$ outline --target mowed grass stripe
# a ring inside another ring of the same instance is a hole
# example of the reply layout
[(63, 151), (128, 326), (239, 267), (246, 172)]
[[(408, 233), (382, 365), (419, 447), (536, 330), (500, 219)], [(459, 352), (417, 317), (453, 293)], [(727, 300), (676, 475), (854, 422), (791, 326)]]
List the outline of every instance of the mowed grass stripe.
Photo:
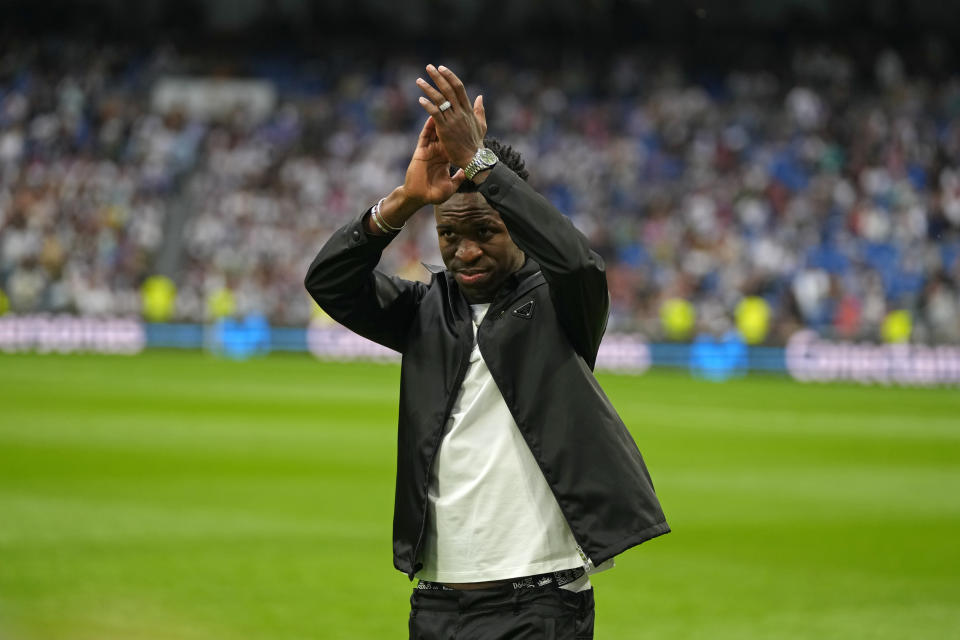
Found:
[[(25, 640), (108, 638), (404, 638), (409, 582), (390, 567), (398, 367), (385, 365), (321, 363), (303, 356), (279, 355), (238, 364), (197, 353), (152, 352), (135, 357), (57, 356), (2, 356), (0, 368), (0, 635)], [(949, 638), (960, 625), (957, 533), (960, 529), (960, 396), (957, 391), (797, 384), (775, 377), (752, 377), (720, 385), (692, 380), (681, 372), (655, 372), (641, 377), (601, 375), (601, 382), (639, 441), (675, 532), (620, 556), (616, 570), (595, 577), (599, 605), (597, 638)]]

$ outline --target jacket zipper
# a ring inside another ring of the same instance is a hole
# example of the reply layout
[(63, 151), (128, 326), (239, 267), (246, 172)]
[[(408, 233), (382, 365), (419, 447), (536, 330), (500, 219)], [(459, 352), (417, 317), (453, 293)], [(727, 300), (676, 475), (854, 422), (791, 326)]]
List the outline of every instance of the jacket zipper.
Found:
[[(577, 546), (577, 550), (583, 566), (584, 570), (589, 573), (591, 569), (592, 562), (583, 550), (579, 543)], [(569, 528), (569, 522), (568, 525)]]
[[(425, 533), (429, 497), (428, 496), (432, 467), (443, 439), (443, 431), (459, 392), (470, 362), (469, 351), (465, 352), (461, 350), (459, 368), (444, 411), (443, 422), (440, 427), (441, 433), (435, 444), (428, 464), (425, 482), (427, 487), (424, 493), (424, 499), (421, 520), (421, 524), (411, 564), (412, 571), (409, 575), (411, 581), (416, 571), (417, 561), (419, 557)], [(472, 327), (469, 335), (472, 335)], [(472, 350), (472, 339), (470, 347)]]
[[(421, 524), (411, 563), (412, 572), (408, 575), (411, 581), (416, 572), (416, 567), (425, 534), (428, 504), (428, 495), (430, 478), (432, 467), (443, 439), (442, 432), (433, 449), (427, 469), (426, 480), (427, 485), (421, 519)], [(469, 351), (461, 351), (460, 364), (457, 375), (445, 408), (442, 429), (446, 424), (450, 413), (458, 395), (470, 361)], [(513, 294), (511, 298), (496, 311), (496, 315), (492, 317), (491, 322), (502, 319), (510, 305), (523, 296), (526, 292), (519, 295)], [(589, 561), (578, 544), (578, 551), (584, 562), (584, 568), (588, 566)], [(526, 278), (522, 285), (542, 272), (539, 271)], [(468, 335), (473, 336), (472, 328)], [(472, 349), (472, 338), (469, 349)], [(488, 314), (494, 311), (490, 309)]]
[[(511, 306), (525, 297), (529, 290), (525, 290), (522, 294), (517, 295), (513, 295), (491, 319), (491, 321), (496, 321), (502, 319), (506, 312)], [(586, 554), (579, 543), (575, 541), (576, 543), (576, 549), (584, 570), (589, 574), (595, 566), (592, 561)], [(565, 513), (563, 513), (564, 519), (573, 534), (573, 528), (570, 524)], [(538, 272), (527, 278), (530, 280), (542, 272)], [(531, 288), (536, 288), (546, 283), (541, 283)], [(553, 489), (551, 485), (551, 493), (553, 493)], [(536, 462), (539, 468), (539, 461)]]

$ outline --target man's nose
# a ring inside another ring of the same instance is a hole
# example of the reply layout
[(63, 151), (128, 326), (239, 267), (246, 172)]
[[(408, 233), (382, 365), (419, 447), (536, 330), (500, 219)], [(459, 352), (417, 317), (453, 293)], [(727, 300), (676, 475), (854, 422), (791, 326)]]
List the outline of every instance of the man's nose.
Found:
[(479, 258), (482, 254), (482, 250), (476, 242), (469, 240), (462, 240), (457, 247), (456, 257), (463, 263), (470, 263)]

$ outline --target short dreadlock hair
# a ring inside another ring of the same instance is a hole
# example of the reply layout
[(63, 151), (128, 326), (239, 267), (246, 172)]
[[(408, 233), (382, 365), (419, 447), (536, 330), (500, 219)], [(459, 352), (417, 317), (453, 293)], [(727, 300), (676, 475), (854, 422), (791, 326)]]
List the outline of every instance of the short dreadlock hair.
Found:
[[(498, 140), (494, 138), (484, 138), (484, 146), (492, 150), (499, 160), (499, 161), (515, 172), (519, 177), (525, 181), (529, 178), (529, 173), (525, 168), (525, 164), (519, 152), (510, 146), (502, 143)], [(464, 180), (458, 188), (457, 193), (469, 193), (478, 191), (478, 186), (470, 180)]]

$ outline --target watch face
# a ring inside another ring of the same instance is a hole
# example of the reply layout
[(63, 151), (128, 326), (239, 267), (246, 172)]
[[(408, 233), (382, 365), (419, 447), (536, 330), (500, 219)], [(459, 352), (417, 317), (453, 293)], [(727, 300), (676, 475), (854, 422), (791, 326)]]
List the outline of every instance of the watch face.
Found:
[(487, 148), (482, 148), (477, 155), (479, 160), (483, 165), (488, 167), (494, 165), (499, 160), (493, 151)]

